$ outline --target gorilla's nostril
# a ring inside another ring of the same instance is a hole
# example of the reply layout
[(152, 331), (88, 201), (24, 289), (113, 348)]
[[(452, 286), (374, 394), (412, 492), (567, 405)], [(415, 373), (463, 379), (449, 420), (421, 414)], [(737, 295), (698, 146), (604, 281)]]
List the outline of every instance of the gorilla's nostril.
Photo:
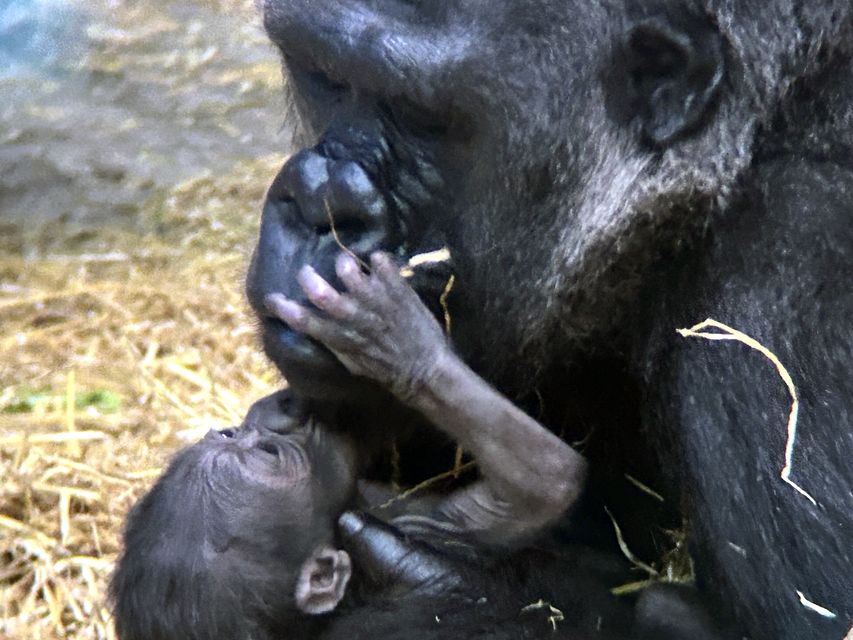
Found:
[(358, 163), (348, 160), (330, 160), (312, 148), (298, 152), (283, 168), (281, 176), (282, 197), (292, 198), (295, 202), (302, 222), (320, 236), (330, 235), (332, 224), (339, 237), (349, 244), (365, 245), (364, 250), (375, 249), (384, 240), (387, 224), (387, 206), (385, 198), (376, 187), (367, 173)]
[(328, 189), (329, 176), (328, 171), (328, 160), (311, 149), (299, 151), (283, 168), (282, 173), (283, 186), (296, 202), (303, 220), (311, 227), (317, 227), (324, 224), (328, 225), (328, 216), (326, 212), (324, 200)]
[(349, 161), (334, 164), (331, 170), (329, 182), (328, 197), (330, 206), (335, 213), (358, 219), (368, 226), (381, 225), (385, 223), (386, 207), (385, 199), (376, 188), (365, 171), (356, 163)]

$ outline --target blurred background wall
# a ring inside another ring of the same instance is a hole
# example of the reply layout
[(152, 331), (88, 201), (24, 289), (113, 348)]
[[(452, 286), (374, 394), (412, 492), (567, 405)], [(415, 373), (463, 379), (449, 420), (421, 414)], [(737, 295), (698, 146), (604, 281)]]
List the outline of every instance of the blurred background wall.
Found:
[(276, 57), (263, 35), (251, 0), (158, 0), (151, 2), (120, 0), (0, 0), (0, 213), (4, 236), (33, 231), (46, 221), (51, 224), (38, 245), (45, 248), (70, 235), (72, 229), (104, 224), (141, 228), (140, 212), (149, 197), (195, 175), (226, 173), (235, 163), (282, 151), (279, 100), (280, 73)]

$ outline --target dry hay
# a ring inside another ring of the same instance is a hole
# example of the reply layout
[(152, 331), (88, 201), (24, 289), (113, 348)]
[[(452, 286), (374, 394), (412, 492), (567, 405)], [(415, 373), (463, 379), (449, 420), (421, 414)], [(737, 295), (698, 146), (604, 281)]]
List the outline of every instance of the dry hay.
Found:
[(223, 427), (238, 422), (249, 403), (280, 383), (262, 356), (241, 289), (242, 276), (256, 229), (258, 204), (277, 159), (238, 168), (230, 180), (201, 179), (182, 185), (149, 202), (147, 216), (156, 232), (142, 236), (113, 231), (102, 233), (104, 252), (80, 253), (29, 260), (16, 255), (0, 257), (0, 473), (3, 477), (0, 510), (0, 638), (113, 638), (112, 624), (104, 602), (105, 587), (117, 554), (120, 529), (126, 510), (149, 485), (163, 463), (176, 448), (211, 427)]

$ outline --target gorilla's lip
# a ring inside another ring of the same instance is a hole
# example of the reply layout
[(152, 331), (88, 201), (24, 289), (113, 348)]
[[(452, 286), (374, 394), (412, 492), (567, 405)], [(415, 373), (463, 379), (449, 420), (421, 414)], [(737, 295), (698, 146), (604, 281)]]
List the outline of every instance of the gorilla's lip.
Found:
[(275, 338), (278, 343), (289, 352), (293, 359), (308, 362), (314, 361), (319, 353), (326, 354), (326, 350), (306, 336), (295, 331), (278, 318), (265, 315), (262, 319), (262, 331)]
[(345, 398), (354, 399), (368, 392), (370, 385), (368, 381), (354, 377), (333, 354), (307, 337), (292, 330), (278, 319), (262, 318), (261, 336), (266, 354), (284, 376), (294, 393), (302, 397), (331, 402)]

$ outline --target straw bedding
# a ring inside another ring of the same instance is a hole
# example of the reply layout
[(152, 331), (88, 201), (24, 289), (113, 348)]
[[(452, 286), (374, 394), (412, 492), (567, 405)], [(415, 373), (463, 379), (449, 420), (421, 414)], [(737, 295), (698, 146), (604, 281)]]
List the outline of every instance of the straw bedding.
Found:
[(129, 506), (145, 490), (174, 450), (209, 429), (238, 423), (247, 406), (281, 382), (262, 355), (240, 286), (256, 231), (259, 202), (280, 158), (270, 158), (237, 167), (229, 179), (196, 179), (153, 197), (143, 208), (146, 230), (138, 233), (109, 229), (77, 234), (62, 255), (25, 259), (23, 246), (0, 257), (0, 544), (0, 638), (114, 638), (104, 598), (106, 584), (117, 554), (122, 521)]

